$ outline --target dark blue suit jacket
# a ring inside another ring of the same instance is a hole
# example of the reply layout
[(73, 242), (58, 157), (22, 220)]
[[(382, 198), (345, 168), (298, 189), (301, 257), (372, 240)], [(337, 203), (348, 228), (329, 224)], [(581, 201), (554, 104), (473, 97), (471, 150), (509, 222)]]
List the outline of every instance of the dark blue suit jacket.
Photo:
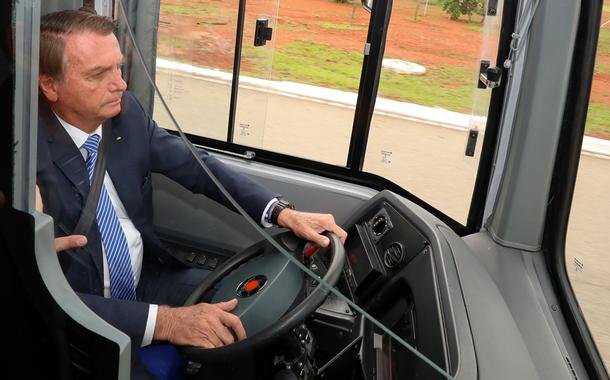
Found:
[[(112, 119), (112, 134), (103, 138), (110, 138), (106, 169), (130, 218), (143, 238), (145, 260), (152, 258), (167, 265), (178, 265), (177, 261), (164, 247), (154, 233), (153, 224), (151, 173), (162, 173), (193, 192), (203, 194), (231, 208), (229, 204), (195, 160), (180, 138), (169, 134), (149, 118), (133, 94), (126, 92), (123, 96), (121, 113)], [(46, 103), (42, 101), (39, 112), (37, 179), (46, 213), (54, 217), (56, 237), (72, 234), (81, 213), (89, 188), (89, 182), (84, 159), (78, 149)], [(61, 252), (59, 258), (66, 277), (73, 288), (91, 309), (103, 318), (130, 336), (135, 347), (140, 347), (145, 328), (149, 305), (145, 303), (103, 298), (103, 266), (100, 234), (95, 222), (87, 236), (89, 242), (85, 248)], [(243, 175), (232, 170), (204, 151), (199, 150), (200, 157), (225, 187), (253, 219), (259, 220), (268, 202), (277, 195)]]

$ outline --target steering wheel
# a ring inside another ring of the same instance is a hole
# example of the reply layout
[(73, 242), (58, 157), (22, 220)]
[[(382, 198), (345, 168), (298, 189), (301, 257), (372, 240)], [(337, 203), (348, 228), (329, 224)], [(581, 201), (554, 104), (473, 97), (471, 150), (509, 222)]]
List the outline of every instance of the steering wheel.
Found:
[[(211, 302), (215, 303), (238, 298), (238, 305), (232, 312), (240, 318), (248, 336), (246, 339), (226, 346), (210, 349), (194, 347), (181, 347), (184, 356), (195, 361), (203, 362), (247, 352), (265, 346), (277, 337), (281, 336), (302, 322), (323, 303), (329, 291), (320, 284), (303, 300), (302, 297), (308, 276), (267, 241), (263, 240), (233, 256), (206, 277), (185, 302), (185, 307), (201, 302), (201, 298), (218, 283), (216, 290)], [(341, 276), (345, 261), (345, 250), (340, 240), (334, 233), (324, 233), (330, 240), (330, 250), (332, 257), (326, 273), (323, 279), (333, 287)], [(302, 255), (304, 241), (298, 238), (291, 232), (276, 234), (275, 239), (297, 258)]]

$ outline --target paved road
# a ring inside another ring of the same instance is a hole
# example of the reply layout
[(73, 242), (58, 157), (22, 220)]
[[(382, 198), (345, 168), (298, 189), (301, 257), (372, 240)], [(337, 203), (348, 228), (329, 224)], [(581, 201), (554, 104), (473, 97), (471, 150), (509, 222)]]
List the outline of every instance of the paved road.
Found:
[[(364, 170), (389, 178), (460, 221), (465, 222), (475, 178), (483, 135), (479, 136), (479, 142), (475, 158), (465, 157), (466, 131), (430, 125), (415, 121), (380, 115), (373, 118)], [(339, 165), (345, 165), (351, 131), (354, 110), (348, 107), (318, 102), (277, 93), (266, 93), (247, 87), (240, 90), (236, 120), (235, 142)], [(610, 201), (610, 159), (583, 154), (581, 161), (567, 241), (567, 265), (574, 289), (608, 367), (610, 367), (610, 334), (607, 327), (610, 323)], [(157, 82), (185, 131), (195, 134), (221, 139), (226, 139), (230, 91), (226, 82), (205, 80), (192, 76), (158, 71)], [(164, 127), (170, 127), (169, 119), (157, 101), (154, 117)]]
[[(465, 223), (475, 178), (483, 135), (480, 135), (476, 158), (465, 157), (466, 131), (424, 124), (420, 122), (381, 115), (373, 118), (364, 169), (391, 179), (458, 220)], [(345, 165), (353, 121), (353, 108), (291, 97), (275, 93), (262, 93), (258, 89), (242, 88), (238, 100), (235, 140), (238, 143), (339, 165)], [(230, 90), (225, 82), (212, 82), (179, 74), (169, 75), (158, 71), (157, 82), (184, 130), (195, 134), (226, 140)], [(156, 103), (154, 117), (163, 126), (171, 125), (161, 106)]]

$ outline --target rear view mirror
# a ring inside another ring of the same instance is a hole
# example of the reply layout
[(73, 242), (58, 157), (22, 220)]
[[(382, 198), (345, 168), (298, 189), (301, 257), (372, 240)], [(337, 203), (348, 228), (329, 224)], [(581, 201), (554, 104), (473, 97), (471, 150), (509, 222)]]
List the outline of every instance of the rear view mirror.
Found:
[(364, 9), (370, 12), (371, 12), (373, 7), (374, 1), (375, 0), (362, 0), (362, 5)]

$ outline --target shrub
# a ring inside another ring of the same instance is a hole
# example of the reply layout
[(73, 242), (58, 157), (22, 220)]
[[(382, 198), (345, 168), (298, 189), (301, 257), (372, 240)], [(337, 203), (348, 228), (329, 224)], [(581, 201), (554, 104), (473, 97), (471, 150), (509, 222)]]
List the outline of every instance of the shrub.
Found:
[(484, 0), (441, 0), (440, 2), (443, 8), (449, 15), (451, 20), (456, 20), (463, 15), (467, 15), (470, 22), (473, 13), (483, 14), (484, 8)]

